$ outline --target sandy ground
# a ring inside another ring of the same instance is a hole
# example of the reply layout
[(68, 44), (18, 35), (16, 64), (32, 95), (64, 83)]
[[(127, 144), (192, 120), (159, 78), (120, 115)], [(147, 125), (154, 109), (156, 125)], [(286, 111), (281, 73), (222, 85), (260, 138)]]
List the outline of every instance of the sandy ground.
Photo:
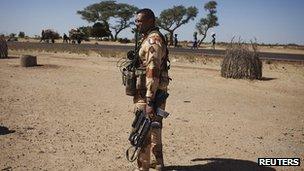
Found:
[[(116, 66), (117, 58), (104, 58), (93, 56), (57, 53), (30, 52), (38, 57), (38, 67), (24, 68), (19, 66), (19, 56), (27, 52), (10, 52), (11, 59), (0, 59), (0, 124), (1, 128), (0, 141), (0, 169), (10, 170), (131, 170), (135, 167), (125, 159), (125, 151), (129, 145), (127, 140), (132, 120), (132, 98), (125, 95), (124, 88), (121, 84), (121, 76)], [(304, 170), (304, 65), (281, 63), (265, 64), (263, 68), (264, 79), (260, 81), (236, 80), (221, 78), (220, 73), (219, 61), (211, 60), (195, 63), (184, 62), (173, 60), (170, 74), (173, 80), (169, 88), (170, 96), (167, 103), (167, 111), (172, 114), (164, 121), (163, 139), (165, 164), (168, 170)], [(258, 167), (256, 162), (259, 157), (300, 157), (302, 163), (300, 167)]]

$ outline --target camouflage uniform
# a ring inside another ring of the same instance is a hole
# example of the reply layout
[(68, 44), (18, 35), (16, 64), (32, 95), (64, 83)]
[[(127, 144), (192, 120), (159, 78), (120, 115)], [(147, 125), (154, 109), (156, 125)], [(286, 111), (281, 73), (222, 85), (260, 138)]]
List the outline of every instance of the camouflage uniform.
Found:
[[(164, 39), (162, 34), (157, 30), (159, 29), (155, 29), (147, 35), (142, 37), (141, 44), (139, 52), (139, 56), (141, 60), (141, 67), (137, 71), (137, 83), (136, 87), (137, 91), (136, 95), (134, 97), (135, 110), (140, 109), (145, 110), (146, 103), (146, 99), (150, 98), (154, 99), (155, 93), (158, 88), (167, 92), (167, 87), (169, 83), (168, 71), (167, 66), (167, 47)], [(158, 127), (152, 127), (139, 153), (137, 161), (140, 170), (148, 170), (150, 166), (150, 154), (152, 150), (152, 152), (156, 165), (162, 167), (164, 164), (163, 160), (162, 145), (161, 133), (162, 125), (162, 118), (158, 117), (152, 117), (151, 120), (155, 121), (160, 123)], [(159, 107), (165, 110), (165, 102)]]

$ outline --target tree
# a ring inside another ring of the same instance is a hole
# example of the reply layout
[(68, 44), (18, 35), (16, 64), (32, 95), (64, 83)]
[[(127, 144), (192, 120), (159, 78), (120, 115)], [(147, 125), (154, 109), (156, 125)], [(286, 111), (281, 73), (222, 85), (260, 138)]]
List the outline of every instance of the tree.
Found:
[(167, 9), (161, 12), (161, 13), (158, 19), (157, 18), (157, 23), (159, 27), (169, 32), (170, 36), (169, 37), (170, 45), (173, 45), (173, 37), (174, 31), (182, 25), (188, 23), (190, 19), (191, 20), (195, 20), (194, 19), (197, 15), (198, 11), (196, 7), (192, 7), (186, 8), (184, 6), (180, 5), (181, 6), (173, 6), (173, 8)]
[(117, 39), (117, 35), (123, 30), (129, 27), (135, 23), (129, 20), (134, 17), (133, 16), (136, 10), (137, 12), (138, 10), (138, 8), (134, 6), (128, 4), (120, 3), (121, 4), (117, 4), (117, 10), (116, 17), (118, 20), (116, 22), (117, 24), (111, 27), (114, 31), (114, 38), (115, 42)]
[(110, 35), (110, 34), (107, 27), (102, 23), (98, 22), (94, 24), (91, 29), (90, 35), (93, 37), (98, 37), (100, 38), (105, 37), (109, 37)]
[(17, 35), (14, 33), (12, 33), (8, 36), (11, 37), (15, 37)]
[[(109, 29), (109, 22), (110, 18), (114, 16), (115, 14), (116, 5), (115, 1), (109, 0), (108, 1), (104, 1), (87, 6), (87, 7), (83, 9), (85, 10), (77, 11), (77, 15), (78, 14), (82, 16), (82, 19), (86, 20), (90, 23), (92, 22), (94, 23), (98, 21), (102, 22), (108, 29), (109, 32), (111, 32)], [(111, 37), (113, 40), (113, 36), (111, 33)]]
[(19, 31), (18, 37), (20, 38), (24, 38), (25, 37), (25, 33), (21, 31), (20, 33)]
[(207, 31), (211, 28), (215, 27), (219, 25), (218, 21), (218, 17), (216, 15), (216, 9), (217, 3), (214, 1), (209, 1), (204, 5), (204, 9), (209, 12), (205, 18), (201, 18), (199, 22), (196, 24), (196, 28), (199, 34), (203, 36), (203, 37), (200, 41), (198, 45), (200, 45), (206, 37), (207, 35)]
[(8, 42), (9, 41), (18, 41), (18, 38), (14, 36), (16, 36), (16, 34), (15, 33), (11, 33), (9, 36)]
[(78, 30), (82, 33), (83, 33), (86, 38), (89, 38), (91, 36), (91, 32), (92, 28), (91, 26), (81, 26), (83, 27), (79, 27)]
[[(99, 3), (92, 4), (80, 11), (77, 11), (77, 14), (81, 15), (83, 19), (94, 23), (99, 22), (103, 24), (107, 30), (108, 34), (109, 33), (112, 40), (116, 40), (118, 35), (122, 30), (127, 28), (133, 23), (129, 21), (133, 16), (133, 15), (138, 8), (134, 6), (122, 3), (115, 3), (117, 2), (110, 0), (106, 0), (108, 1), (103, 1)], [(117, 18), (118, 20), (116, 25), (111, 25), (110, 23), (110, 19), (114, 19)], [(110, 29), (110, 28), (114, 30), (115, 34), (115, 36), (114, 37)]]

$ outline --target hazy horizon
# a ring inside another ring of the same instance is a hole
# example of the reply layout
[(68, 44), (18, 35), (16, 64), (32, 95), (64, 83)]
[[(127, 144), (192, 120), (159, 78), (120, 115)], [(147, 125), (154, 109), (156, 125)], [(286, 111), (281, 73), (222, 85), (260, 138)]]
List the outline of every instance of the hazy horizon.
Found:
[[(217, 15), (219, 19), (219, 26), (209, 31), (206, 41), (210, 41), (210, 32), (216, 33), (216, 40), (219, 42), (229, 42), (234, 36), (239, 37), (246, 41), (254, 40), (256, 38), (258, 43), (286, 44), (293, 43), (304, 45), (304, 24), (301, 17), (304, 16), (304, 1), (300, 0), (282, 1), (284, 0), (257, 0), (253, 1), (249, 0), (232, 0), (228, 1), (222, 0), (217, 0)], [(76, 12), (83, 9), (90, 4), (101, 2), (98, 0), (88, 0), (84, 1), (78, 0), (55, 0), (51, 1), (41, 0), (29, 0), (25, 1), (11, 0), (0, 0), (1, 7), (0, 16), (1, 25), (0, 26), (0, 34), (18, 33), (22, 31), (28, 36), (40, 35), (42, 29), (53, 29), (57, 31), (62, 35), (72, 28), (83, 26), (91, 25), (94, 23), (89, 23), (82, 19)], [(194, 6), (199, 9), (199, 13), (195, 19), (177, 29), (175, 33), (178, 34), (179, 40), (193, 40), (193, 33), (195, 30), (195, 25), (201, 18), (206, 16), (207, 12), (203, 10), (203, 6), (208, 0), (162, 0), (146, 1), (124, 0), (117, 0), (118, 3), (126, 3), (137, 6), (139, 8), (151, 8), (157, 16), (165, 9), (171, 8), (175, 5), (184, 5), (185, 7)], [(117, 35), (122, 38), (133, 38), (129, 28)]]

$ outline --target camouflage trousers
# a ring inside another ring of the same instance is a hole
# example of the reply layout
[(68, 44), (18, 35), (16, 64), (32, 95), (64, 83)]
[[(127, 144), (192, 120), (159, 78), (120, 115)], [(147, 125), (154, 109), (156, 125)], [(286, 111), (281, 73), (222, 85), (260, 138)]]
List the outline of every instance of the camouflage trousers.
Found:
[[(138, 167), (141, 170), (149, 170), (150, 167), (156, 167), (154, 166), (163, 167), (164, 165), (163, 155), (162, 146), (162, 120), (161, 118), (157, 118), (154, 120), (152, 120), (160, 123), (158, 127), (151, 127), (151, 128), (144, 142), (143, 146), (139, 152), (137, 161)], [(139, 110), (137, 109), (145, 110), (146, 104), (145, 99), (135, 96), (134, 99), (135, 109), (133, 110)], [(159, 107), (165, 110), (165, 103), (164, 103)], [(152, 156), (151, 155), (152, 152)]]

